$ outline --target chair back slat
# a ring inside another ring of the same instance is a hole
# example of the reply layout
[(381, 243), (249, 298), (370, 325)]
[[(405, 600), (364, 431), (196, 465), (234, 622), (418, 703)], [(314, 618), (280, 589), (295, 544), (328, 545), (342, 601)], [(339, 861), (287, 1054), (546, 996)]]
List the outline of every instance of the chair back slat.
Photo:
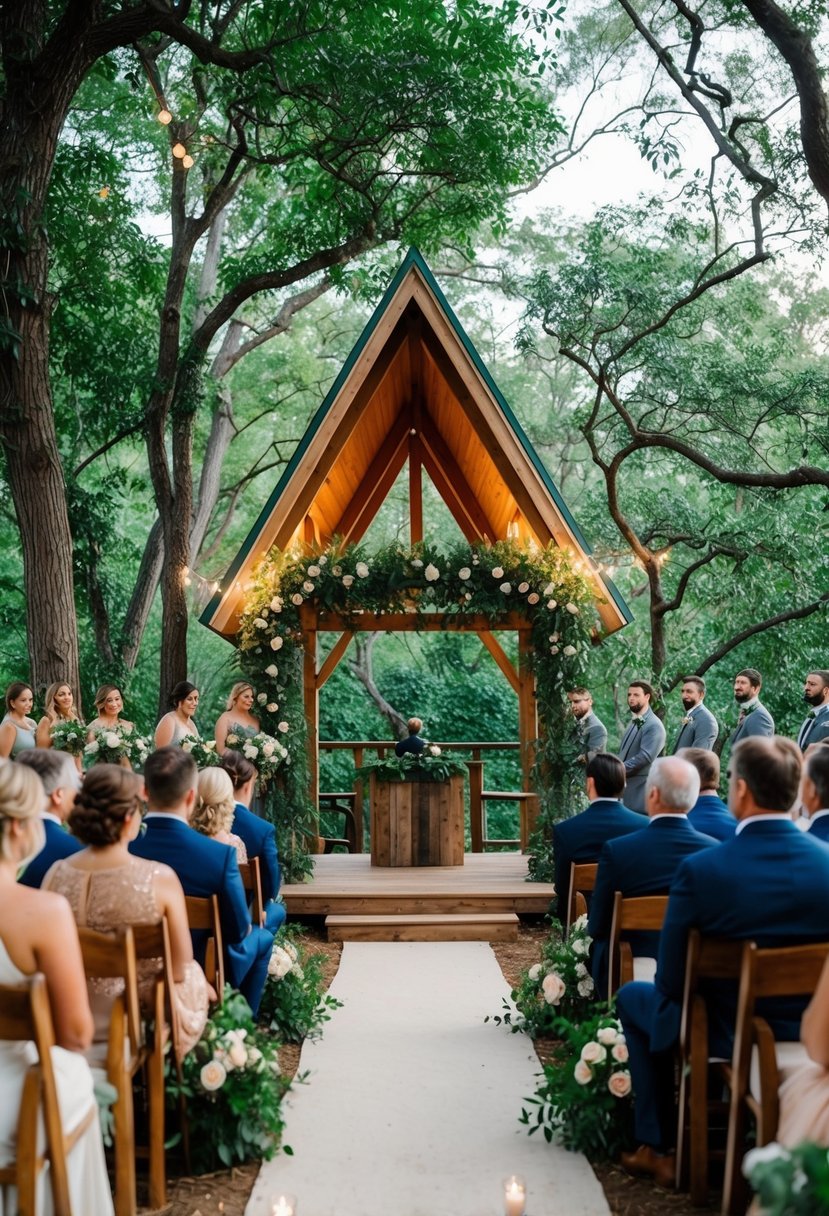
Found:
[(139, 1052), (142, 1040), (142, 1027), (139, 1003), (136, 958), (133, 930), (130, 926), (124, 926), (112, 932), (100, 932), (81, 925), (78, 930), (85, 973), (88, 979), (121, 979), (125, 983), (121, 999), (123, 1006), (126, 1033), (133, 1057)]
[(668, 903), (668, 895), (652, 895), (624, 898), (621, 891), (615, 892), (608, 954), (608, 991), (611, 996), (620, 985), (633, 978), (633, 955), (622, 939), (622, 933), (632, 931), (661, 931)]
[(205, 972), (209, 981), (216, 990), (219, 1002), (222, 1003), (224, 986), (224, 969), (223, 940), (218, 897), (215, 894), (209, 897), (186, 896), (185, 899), (189, 926), (191, 930), (209, 931), (210, 935), (205, 956)]
[(258, 856), (250, 857), (247, 863), (239, 863), (239, 869), (245, 891), (251, 906), (251, 915), (253, 923), (263, 927), (265, 923), (264, 906), (262, 887), (260, 860)]
[(576, 863), (571, 863), (569, 896), (566, 929), (570, 930), (578, 917), (587, 911), (586, 899), (584, 903), (584, 911), (580, 911), (577, 905), (577, 895), (594, 891), (598, 867), (598, 863)]

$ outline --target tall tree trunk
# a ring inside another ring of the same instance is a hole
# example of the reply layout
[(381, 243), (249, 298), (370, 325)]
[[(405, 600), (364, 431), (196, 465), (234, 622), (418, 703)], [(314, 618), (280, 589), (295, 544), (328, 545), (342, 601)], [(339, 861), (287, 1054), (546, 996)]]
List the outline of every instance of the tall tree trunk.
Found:
[(128, 671), (134, 668), (163, 567), (163, 531), (160, 519), (157, 517), (148, 535), (134, 588), (130, 600), (124, 622), (121, 644), (121, 658)]

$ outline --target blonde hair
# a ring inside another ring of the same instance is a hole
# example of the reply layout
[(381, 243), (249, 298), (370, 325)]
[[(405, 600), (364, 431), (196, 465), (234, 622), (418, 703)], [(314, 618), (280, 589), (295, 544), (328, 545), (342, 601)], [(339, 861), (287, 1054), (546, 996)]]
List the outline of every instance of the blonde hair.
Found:
[[(51, 723), (55, 724), (59, 719), (63, 719), (56, 706), (55, 699), (59, 691), (65, 687), (73, 691), (68, 681), (58, 681), (52, 683), (47, 689), (45, 696), (44, 713)], [(74, 705), (74, 692), (73, 695), (73, 705), (67, 720), (80, 721), (79, 716)]]
[(110, 693), (115, 692), (122, 696), (123, 701), (123, 696), (119, 687), (113, 684), (103, 684), (97, 691), (95, 695), (94, 702), (95, 706), (99, 713), (103, 710), (106, 700)]
[(233, 709), (238, 698), (244, 690), (249, 689), (251, 693), (255, 693), (253, 686), (248, 682), (237, 682), (232, 687), (226, 703), (226, 712)]
[(30, 861), (43, 847), (45, 836), (40, 814), (45, 804), (45, 797), (43, 783), (38, 775), (32, 768), (10, 761), (0, 767), (0, 857), (10, 861), (5, 825), (7, 821), (31, 822), (32, 838), (31, 849), (26, 858), (21, 860), (20, 865)]
[(198, 779), (198, 796), (195, 808), (190, 821), (191, 826), (205, 836), (214, 836), (221, 831), (228, 831), (233, 821), (235, 806), (234, 790), (231, 778), (222, 767), (214, 766), (200, 771)]

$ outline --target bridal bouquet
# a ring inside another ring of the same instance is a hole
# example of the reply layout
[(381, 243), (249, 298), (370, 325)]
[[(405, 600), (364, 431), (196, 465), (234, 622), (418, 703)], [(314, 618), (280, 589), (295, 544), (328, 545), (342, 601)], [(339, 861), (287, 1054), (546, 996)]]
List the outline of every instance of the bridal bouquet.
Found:
[(93, 739), (86, 744), (83, 750), (84, 758), (91, 764), (100, 762), (118, 764), (124, 759), (131, 760), (132, 738), (135, 732), (121, 727), (101, 728), (93, 731)]
[(259, 1011), (259, 1022), (275, 1033), (282, 1042), (300, 1043), (306, 1038), (314, 1038), (320, 1036), (322, 1024), (329, 1020), (333, 1009), (340, 1007), (341, 1002), (325, 993), (325, 983), (322, 971), (325, 956), (320, 952), (309, 954), (302, 948), (300, 939), (301, 929), (281, 927), (275, 939)]
[(129, 745), (129, 759), (132, 766), (136, 771), (141, 771), (148, 756), (154, 749), (154, 740), (147, 736), (142, 736), (134, 728), (131, 732), (127, 732), (127, 741)]
[(262, 732), (251, 735), (242, 735), (231, 732), (226, 737), (226, 748), (239, 751), (256, 767), (261, 785), (267, 784), (285, 761), (288, 755), (287, 749), (274, 737)]
[(215, 740), (205, 741), (194, 735), (185, 735), (177, 742), (181, 749), (191, 755), (199, 770), (220, 764), (220, 759), (216, 750)]
[(83, 754), (87, 741), (88, 729), (80, 720), (61, 718), (56, 721), (50, 732), (53, 747), (57, 750), (66, 752), (73, 756), (79, 756)]
[(181, 1094), (186, 1098), (191, 1147), (196, 1171), (200, 1173), (254, 1159), (270, 1159), (277, 1150), (283, 1127), (281, 1100), (289, 1085), (281, 1077), (276, 1040), (256, 1027), (249, 1007), (242, 995), (226, 986), (223, 1004), (215, 1009), (194, 1049), (184, 1057), (180, 1082), (172, 1065), (168, 1063), (165, 1085), (168, 1104), (175, 1106)]
[(555, 1049), (551, 1061), (544, 1066), (542, 1082), (521, 1113), (520, 1122), (529, 1128), (530, 1135), (541, 1129), (547, 1141), (555, 1140), (571, 1151), (583, 1152), (592, 1162), (612, 1159), (629, 1144), (632, 1130), (632, 1090), (627, 1047), (621, 1025), (612, 1014), (604, 1013), (582, 1024), (561, 1027), (562, 1037)]

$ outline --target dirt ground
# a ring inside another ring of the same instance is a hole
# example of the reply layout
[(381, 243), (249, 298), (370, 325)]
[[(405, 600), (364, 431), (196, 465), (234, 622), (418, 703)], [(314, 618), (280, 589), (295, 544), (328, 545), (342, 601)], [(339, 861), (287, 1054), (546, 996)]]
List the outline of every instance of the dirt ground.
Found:
[[(242, 1216), (259, 1169), (258, 1163), (196, 1177), (175, 1177), (170, 1179), (168, 1207), (164, 1209), (164, 1216)], [(614, 1165), (594, 1167), (604, 1189), (613, 1216), (691, 1216), (701, 1210), (692, 1207), (687, 1195), (678, 1195), (656, 1189), (651, 1183), (631, 1178)], [(511, 985), (517, 982), (521, 970), (538, 961), (542, 942), (546, 935), (545, 924), (540, 920), (536, 922), (522, 922), (517, 943), (494, 944), (493, 949), (507, 981)], [(337, 970), (341, 949), (338, 944), (327, 942), (321, 924), (308, 927), (307, 945), (327, 954), (325, 975), (329, 985)], [(288, 1046), (280, 1050), (280, 1059), (284, 1073), (293, 1077), (298, 1067), (299, 1047)], [(536, 1045), (540, 1060), (544, 1060), (546, 1044), (540, 1040)]]

